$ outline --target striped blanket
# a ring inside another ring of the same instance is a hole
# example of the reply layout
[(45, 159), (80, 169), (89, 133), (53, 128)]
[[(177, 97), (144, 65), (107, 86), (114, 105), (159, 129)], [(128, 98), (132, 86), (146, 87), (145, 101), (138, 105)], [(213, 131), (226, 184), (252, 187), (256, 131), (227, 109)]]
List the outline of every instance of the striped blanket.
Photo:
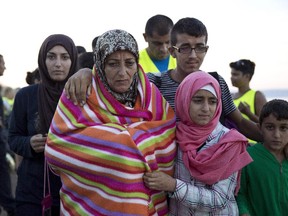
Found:
[(155, 86), (149, 82), (144, 72), (139, 70), (138, 94), (134, 108), (125, 107), (107, 92), (105, 88), (93, 70), (92, 94), (88, 98), (87, 103), (84, 107), (76, 106), (63, 95), (60, 100), (49, 131), (45, 153), (46, 158), (51, 168), (61, 177), (63, 185), (60, 192), (61, 200), (61, 215), (124, 215), (168, 215), (168, 210), (165, 192), (151, 190), (145, 187), (142, 179), (144, 172), (159, 170), (173, 176), (174, 160), (176, 155), (175, 134), (175, 113)]

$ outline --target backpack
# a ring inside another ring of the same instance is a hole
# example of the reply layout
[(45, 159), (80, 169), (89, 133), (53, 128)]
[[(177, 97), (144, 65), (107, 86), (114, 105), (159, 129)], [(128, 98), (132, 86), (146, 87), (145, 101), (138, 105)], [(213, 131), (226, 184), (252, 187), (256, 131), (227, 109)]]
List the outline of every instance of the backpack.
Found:
[[(220, 120), (221, 124), (225, 126), (230, 129), (233, 128), (237, 129), (237, 127), (234, 122), (233, 122), (227, 118), (225, 116), (223, 111), (223, 109), (221, 113)], [(208, 72), (209, 74), (215, 78), (218, 82), (220, 84), (219, 80), (219, 76), (217, 72)]]

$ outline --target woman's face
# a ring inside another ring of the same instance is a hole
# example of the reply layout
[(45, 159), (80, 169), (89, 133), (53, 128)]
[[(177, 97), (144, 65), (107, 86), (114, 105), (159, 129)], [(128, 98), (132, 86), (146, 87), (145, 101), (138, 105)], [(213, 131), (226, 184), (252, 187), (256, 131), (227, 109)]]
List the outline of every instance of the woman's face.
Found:
[(134, 74), (137, 72), (137, 62), (135, 57), (131, 52), (127, 51), (116, 51), (110, 55), (106, 58), (104, 68), (105, 74), (109, 87), (114, 91), (118, 93), (123, 93), (127, 91), (132, 83)]
[(6, 68), (5, 66), (5, 62), (3, 57), (0, 57), (0, 76), (2, 76)]
[(57, 81), (61, 81), (65, 80), (69, 73), (72, 62), (71, 61), (70, 56), (67, 51), (64, 47), (60, 45), (57, 45), (53, 47), (53, 48), (49, 50), (46, 57), (46, 61), (45, 61), (48, 72), (52, 80)]
[(206, 90), (202, 89), (199, 89), (194, 95), (191, 100), (190, 104), (189, 113), (191, 120), (195, 123), (199, 125), (205, 125), (209, 123), (212, 119), (216, 110), (218, 101), (216, 97), (210, 92)]

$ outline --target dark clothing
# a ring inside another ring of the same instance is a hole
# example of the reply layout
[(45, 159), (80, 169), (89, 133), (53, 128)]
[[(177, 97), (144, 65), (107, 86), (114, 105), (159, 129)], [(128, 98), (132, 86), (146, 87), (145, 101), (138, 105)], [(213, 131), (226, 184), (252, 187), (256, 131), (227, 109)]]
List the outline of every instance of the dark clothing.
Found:
[[(37, 211), (37, 209), (41, 209), (41, 202), (43, 198), (44, 166), (44, 152), (36, 154), (30, 145), (30, 140), (32, 136), (38, 134), (35, 127), (38, 116), (38, 84), (34, 85), (28, 86), (21, 89), (16, 94), (11, 117), (8, 140), (11, 150), (23, 157), (23, 159), (17, 171), (18, 179), (16, 190), (16, 206), (23, 210), (18, 215), (31, 215), (31, 211)], [(60, 202), (59, 191), (61, 186), (61, 182), (59, 177), (50, 172), (50, 183), (53, 200), (53, 204), (59, 206)], [(37, 204), (35, 210), (32, 210), (33, 205)], [(23, 211), (27, 209), (27, 214)], [(22, 206), (26, 204), (28, 206)], [(27, 207), (31, 206), (31, 208)]]
[[(16, 215), (27, 216), (41, 216), (42, 214), (42, 209), (40, 205), (32, 204), (33, 203), (28, 203), (22, 204), (20, 202), (17, 206), (16, 211)], [(51, 216), (54, 216), (59, 215), (60, 210), (60, 206), (53, 206), (51, 210)]]
[[(6, 154), (7, 150), (6, 145), (3, 138), (3, 132), (1, 127), (0, 129), (0, 206), (1, 206), (7, 211), (8, 215), (13, 215), (13, 214), (15, 207), (15, 201), (12, 194), (11, 181), (10, 172), (8, 163), (6, 159)], [(2, 97), (0, 97), (0, 116), (3, 121), (4, 114), (3, 111), (3, 104)]]

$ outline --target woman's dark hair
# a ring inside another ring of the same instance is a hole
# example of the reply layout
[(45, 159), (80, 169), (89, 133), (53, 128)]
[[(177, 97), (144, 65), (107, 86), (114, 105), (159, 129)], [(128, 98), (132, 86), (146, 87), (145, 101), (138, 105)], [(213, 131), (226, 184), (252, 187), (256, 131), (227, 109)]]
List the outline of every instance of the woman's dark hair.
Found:
[(37, 67), (33, 72), (29, 72), (28, 70), (26, 77), (26, 83), (29, 85), (35, 84), (37, 81), (40, 81), (40, 75), (39, 70)]

